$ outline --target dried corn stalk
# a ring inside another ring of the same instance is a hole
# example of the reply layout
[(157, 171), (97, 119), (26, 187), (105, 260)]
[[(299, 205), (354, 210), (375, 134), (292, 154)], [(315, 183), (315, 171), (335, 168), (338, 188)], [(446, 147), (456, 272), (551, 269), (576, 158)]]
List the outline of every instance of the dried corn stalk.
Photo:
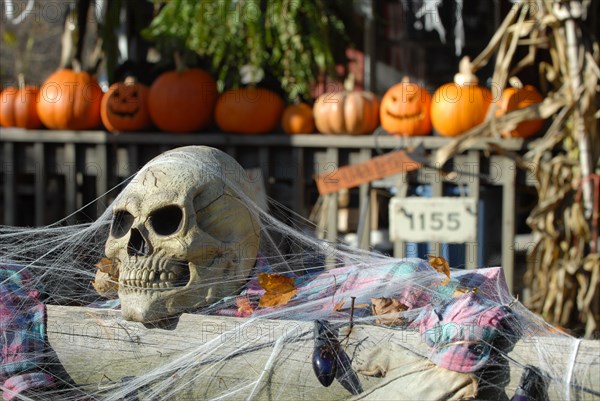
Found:
[[(495, 55), (494, 83), (496, 88), (503, 89), (508, 79), (525, 66), (533, 65), (540, 52), (549, 54), (549, 62), (539, 63), (540, 75), (547, 93), (545, 100), (541, 104), (513, 112), (497, 119), (492, 106), (485, 122), (438, 151), (436, 161), (441, 164), (454, 155), (467, 149), (475, 142), (500, 137), (499, 133), (529, 118), (548, 118), (551, 122), (543, 137), (533, 143), (529, 151), (522, 157), (517, 157), (518, 164), (536, 178), (538, 202), (526, 221), (532, 229), (535, 243), (528, 255), (528, 268), (526, 280), (533, 293), (528, 303), (530, 308), (540, 313), (551, 323), (570, 328), (588, 337), (600, 334), (600, 258), (598, 252), (598, 242), (600, 151), (598, 97), (600, 77), (600, 46), (583, 28), (590, 5), (590, 1), (532, 0), (516, 4), (485, 49), (472, 63), (473, 72), (482, 67)], [(522, 60), (513, 59), (518, 46), (524, 46), (529, 50)], [(502, 150), (491, 144), (490, 150)]]

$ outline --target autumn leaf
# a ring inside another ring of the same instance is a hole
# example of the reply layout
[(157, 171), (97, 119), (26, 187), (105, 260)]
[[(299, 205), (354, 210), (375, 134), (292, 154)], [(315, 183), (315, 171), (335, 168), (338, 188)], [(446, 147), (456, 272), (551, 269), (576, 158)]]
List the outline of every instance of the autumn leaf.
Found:
[(460, 287), (456, 289), (453, 294), (454, 297), (461, 296), (468, 293), (473, 292), (471, 293), (477, 294), (478, 292), (478, 287), (470, 288), (460, 288)]
[(443, 257), (431, 255), (426, 255), (429, 259), (429, 264), (437, 271), (446, 275), (448, 278), (442, 281), (441, 285), (447, 285), (450, 279), (450, 269), (448, 261)]
[(247, 296), (241, 296), (236, 298), (236, 305), (238, 309), (237, 308), (236, 316), (239, 317), (246, 317), (251, 315), (255, 312)]
[(384, 325), (401, 325), (404, 323), (404, 319), (397, 315), (402, 312), (408, 310), (408, 307), (395, 299), (381, 297), (383, 298), (372, 298), (371, 301), (372, 313), (376, 316), (392, 314), (389, 316), (383, 316), (376, 319), (376, 323)]
[(296, 295), (297, 291), (295, 287), (293, 278), (278, 274), (260, 273), (258, 276), (258, 284), (266, 291), (259, 301), (259, 307), (279, 306), (287, 304), (292, 297)]
[(95, 266), (101, 271), (110, 275), (113, 279), (118, 280), (119, 274), (119, 272), (118, 265), (108, 258), (102, 258)]
[(118, 289), (118, 279), (119, 275), (118, 266), (111, 260), (107, 258), (102, 258), (96, 265), (98, 268), (95, 275), (95, 280), (91, 283), (98, 294), (106, 298), (113, 299), (117, 297)]

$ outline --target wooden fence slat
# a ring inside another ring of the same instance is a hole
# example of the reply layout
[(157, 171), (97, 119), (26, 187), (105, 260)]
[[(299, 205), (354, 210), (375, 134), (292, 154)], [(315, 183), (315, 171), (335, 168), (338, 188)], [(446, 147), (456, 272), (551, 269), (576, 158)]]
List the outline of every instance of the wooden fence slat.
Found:
[(65, 143), (64, 146), (64, 165), (63, 165), (65, 181), (65, 206), (66, 214), (70, 215), (77, 210), (77, 177), (76, 154), (76, 145), (73, 143)]
[[(371, 188), (371, 183), (366, 183), (359, 186), (359, 224), (357, 232), (357, 244), (360, 249), (369, 249), (371, 242), (370, 234), (372, 229), (371, 222), (371, 212), (375, 206), (371, 204), (371, 198), (370, 194)], [(371, 159), (372, 155), (371, 149), (362, 149), (360, 152), (360, 158), (361, 162), (365, 162)]]
[(501, 157), (502, 165), (501, 171), (502, 177), (502, 226), (501, 230), (502, 234), (502, 265), (508, 286), (509, 290), (512, 291), (514, 287), (514, 262), (515, 222), (515, 194), (516, 172), (516, 164), (514, 160), (508, 157)]
[[(439, 171), (435, 171), (429, 175), (433, 179), (430, 179), (431, 191), (431, 197), (443, 197), (443, 184), (444, 184), (441, 173)], [(442, 244), (435, 242), (431, 242), (429, 245), (429, 253), (438, 256), (442, 256)]]
[(34, 173), (35, 177), (34, 188), (34, 192), (35, 196), (34, 200), (35, 218), (35, 224), (38, 226), (42, 226), (46, 224), (46, 203), (47, 181), (45, 147), (43, 142), (36, 142), (34, 145), (35, 168)]
[[(469, 150), (466, 159), (467, 163), (466, 170), (469, 175), (474, 174), (467, 179), (469, 179), (467, 187), (468, 191), (468, 196), (476, 200), (475, 204), (478, 205), (481, 191), (479, 174), (481, 170), (480, 161), (480, 155), (478, 151), (473, 150)], [(465, 268), (472, 270), (480, 266), (478, 258), (479, 252), (479, 244), (478, 241), (475, 242), (465, 244)], [(478, 219), (484, 218), (478, 212)], [(478, 236), (482, 235), (478, 232)]]
[(17, 168), (14, 157), (15, 149), (14, 143), (9, 142), (4, 144), (3, 156), (4, 184), (3, 192), (4, 204), (4, 224), (9, 225), (16, 225), (16, 180)]
[(102, 197), (96, 206), (98, 215), (100, 215), (108, 206), (107, 199), (103, 196), (108, 190), (109, 175), (112, 173), (109, 171), (107, 145), (105, 144), (99, 144), (95, 146), (97, 168), (96, 183), (96, 198)]
[[(396, 192), (395, 197), (401, 198), (406, 198), (409, 189), (408, 176), (408, 172), (404, 172), (397, 175), (396, 186)], [(406, 257), (406, 242), (401, 240), (395, 240), (393, 246), (394, 248), (393, 253), (394, 257), (398, 258), (402, 258)]]
[(307, 181), (305, 174), (306, 168), (304, 161), (304, 157), (305, 153), (303, 148), (292, 148), (292, 155), (293, 172), (292, 177), (292, 207), (295, 212), (302, 216), (307, 216), (307, 212), (305, 204), (306, 190), (305, 188)]

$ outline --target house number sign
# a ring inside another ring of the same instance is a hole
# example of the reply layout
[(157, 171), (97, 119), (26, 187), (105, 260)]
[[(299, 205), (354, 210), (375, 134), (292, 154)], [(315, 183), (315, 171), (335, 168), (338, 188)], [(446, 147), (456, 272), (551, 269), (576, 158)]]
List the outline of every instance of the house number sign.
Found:
[(413, 197), (405, 198), (393, 197), (389, 205), (390, 219), (390, 239), (394, 241), (458, 243), (473, 242), (477, 240), (477, 204), (475, 198), (455, 197), (443, 197), (431, 198)]

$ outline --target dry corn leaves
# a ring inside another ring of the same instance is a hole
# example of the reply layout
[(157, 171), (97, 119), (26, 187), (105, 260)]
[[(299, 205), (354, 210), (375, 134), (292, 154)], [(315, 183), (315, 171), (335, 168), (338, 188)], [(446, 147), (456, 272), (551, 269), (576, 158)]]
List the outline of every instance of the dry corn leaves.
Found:
[(426, 255), (429, 259), (429, 264), (437, 271), (447, 276), (445, 280), (441, 282), (441, 285), (447, 285), (450, 279), (450, 269), (448, 261), (443, 257), (431, 255)]
[(382, 298), (371, 298), (372, 315), (376, 316), (380, 316), (375, 320), (377, 324), (379, 324), (391, 326), (404, 324), (405, 320), (400, 316), (401, 312), (408, 310), (408, 307), (395, 299), (382, 297)]
[(258, 284), (266, 291), (259, 301), (259, 307), (270, 307), (286, 305), (297, 292), (295, 287), (293, 278), (278, 274), (260, 273), (258, 276)]
[(98, 294), (106, 298), (112, 299), (117, 297), (119, 272), (118, 267), (111, 259), (103, 258), (95, 265), (98, 269), (96, 272), (95, 278), (92, 284)]

